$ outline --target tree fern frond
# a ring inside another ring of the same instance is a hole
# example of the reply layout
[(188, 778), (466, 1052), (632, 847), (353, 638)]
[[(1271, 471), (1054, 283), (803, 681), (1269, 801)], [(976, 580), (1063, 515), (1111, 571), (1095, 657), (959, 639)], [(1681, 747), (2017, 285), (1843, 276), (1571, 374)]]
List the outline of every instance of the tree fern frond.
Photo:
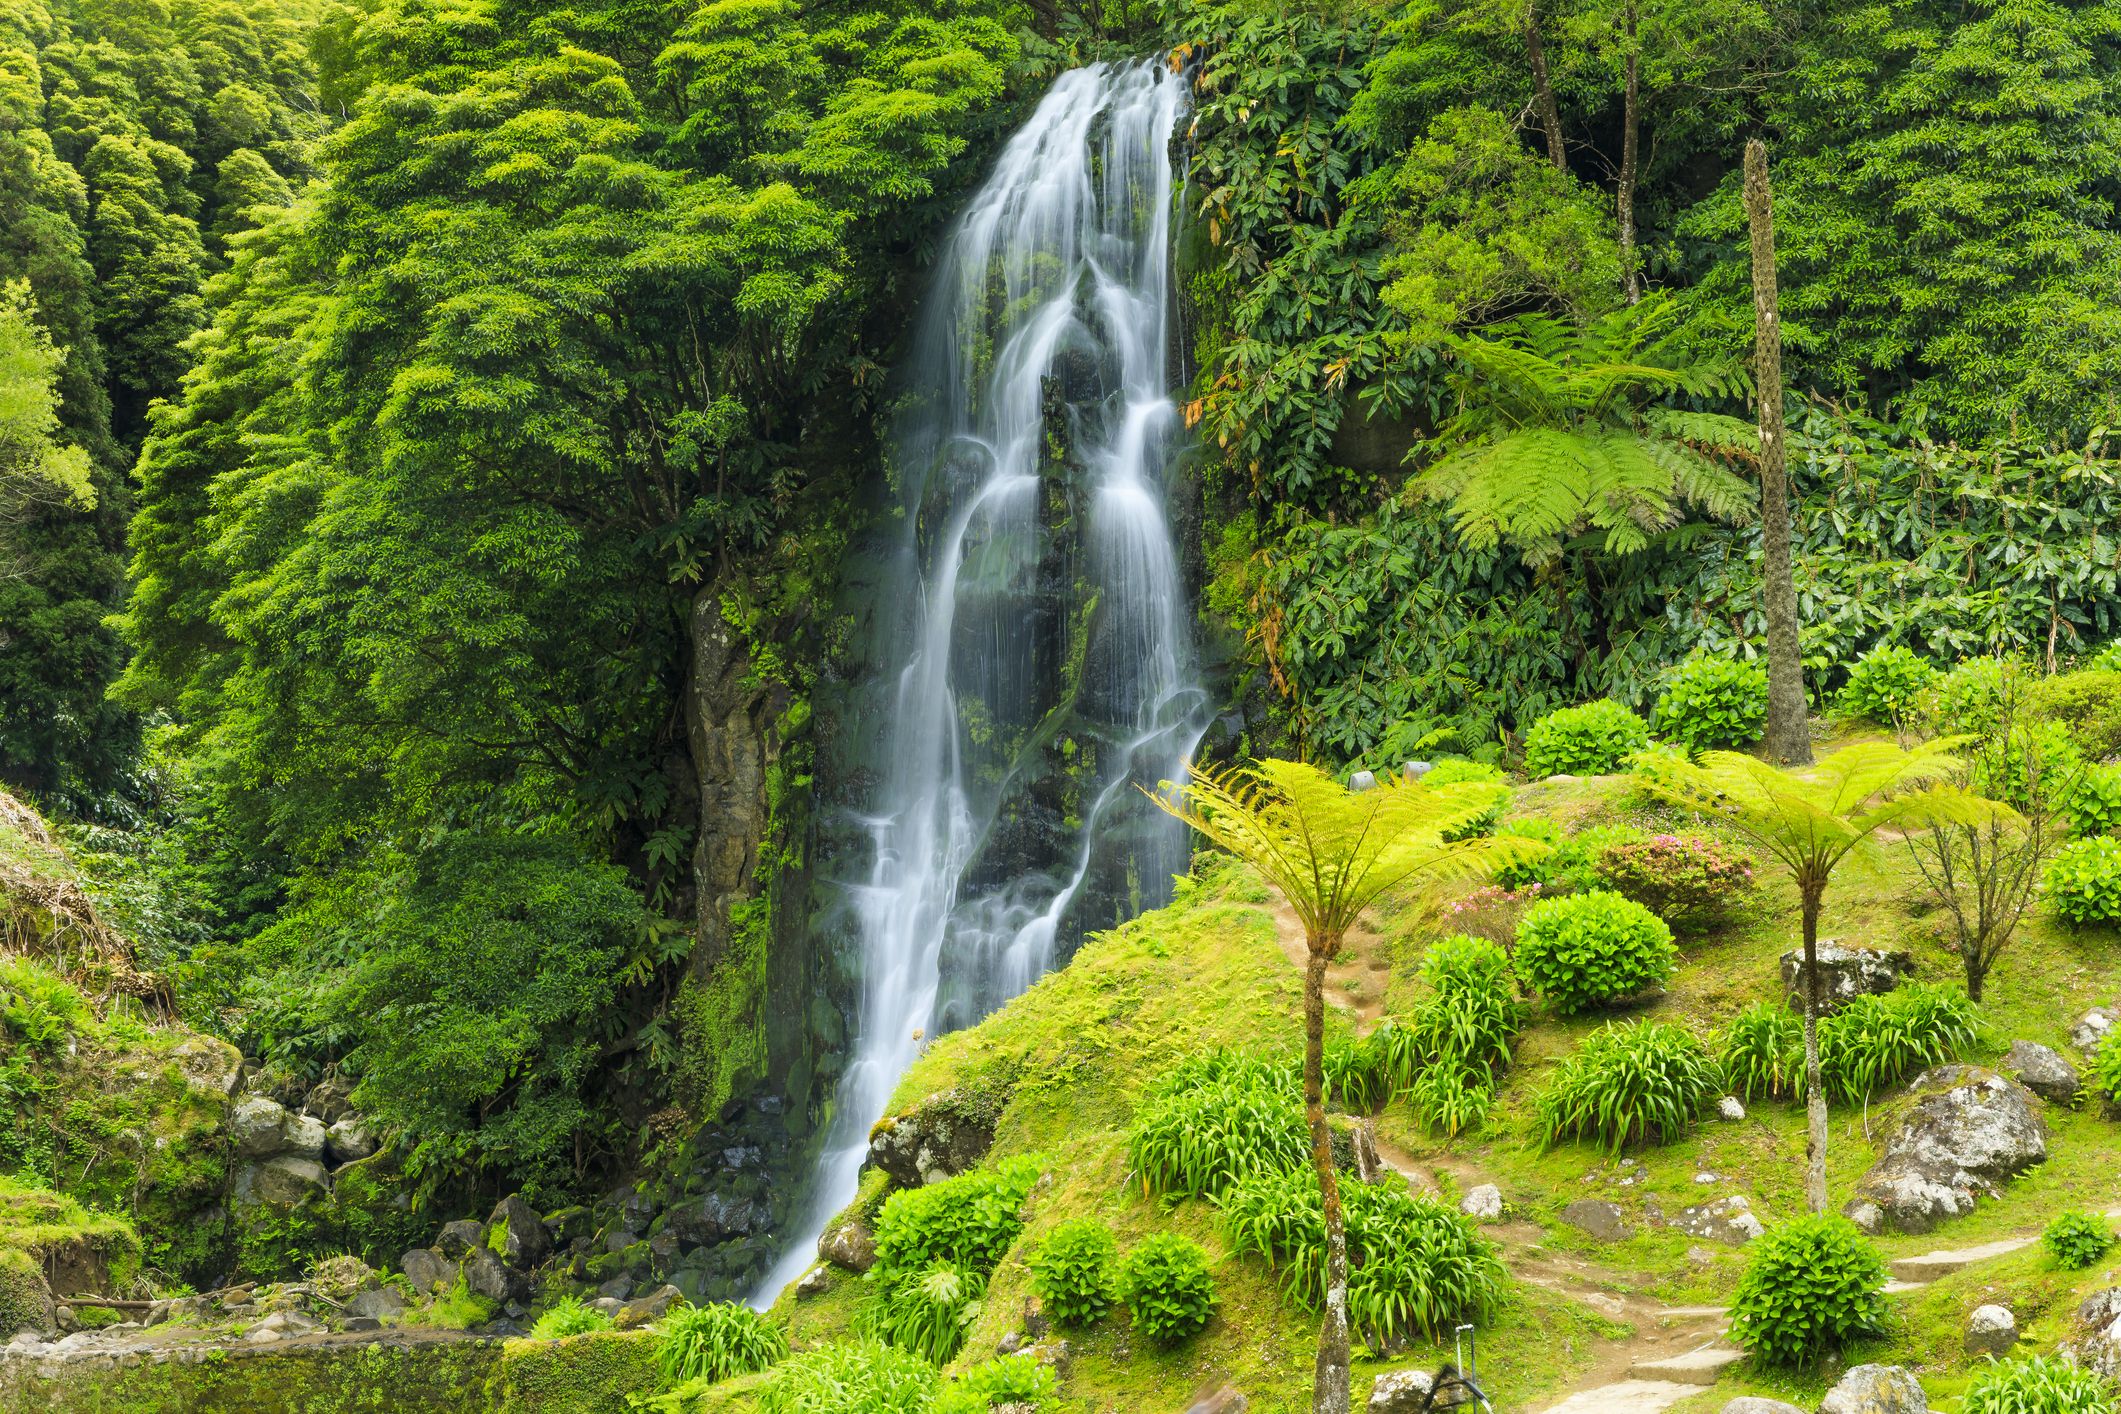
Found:
[(1683, 444), (1705, 455), (1731, 460), (1756, 461), (1759, 455), (1758, 431), (1753, 423), (1726, 415), (1671, 408), (1650, 408), (1642, 415), (1646, 427), (1661, 439)]
[(1677, 500), (1722, 520), (1735, 523), (1750, 518), (1758, 508), (1757, 485), (1682, 444), (1652, 440), (1645, 447), (1664, 469)]

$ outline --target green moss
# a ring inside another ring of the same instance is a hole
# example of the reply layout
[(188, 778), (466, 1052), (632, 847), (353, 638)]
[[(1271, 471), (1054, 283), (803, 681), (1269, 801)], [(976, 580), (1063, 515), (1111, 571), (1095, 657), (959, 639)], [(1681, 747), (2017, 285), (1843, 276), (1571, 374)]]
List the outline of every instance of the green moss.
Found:
[(688, 973), (674, 1004), (680, 1053), (673, 1083), (677, 1097), (691, 1114), (707, 1119), (717, 1115), (739, 1088), (764, 1076), (766, 1053), (763, 1012), (772, 928), (772, 912), (768, 898), (746, 899), (732, 908), (727, 948), (705, 979)]
[(409, 1324), (447, 1331), (466, 1331), (491, 1321), (496, 1313), (496, 1307), (488, 1298), (470, 1291), (465, 1277), (460, 1273), (452, 1287), (437, 1294), (431, 1303), (414, 1309), (406, 1319)]
[(41, 1265), (33, 1255), (22, 1249), (0, 1247), (0, 1340), (24, 1329), (49, 1330), (52, 1317), (49, 1295)]
[(506, 1342), (497, 1373), (495, 1405), (502, 1414), (624, 1414), (628, 1395), (646, 1395), (660, 1388), (655, 1361), (659, 1338), (644, 1331), (598, 1331), (554, 1341), (515, 1339)]
[[(100, 1269), (109, 1288), (125, 1288), (140, 1273), (143, 1248), (130, 1223), (119, 1217), (91, 1211), (74, 1198), (0, 1175), (0, 1252), (23, 1252), (34, 1258), (55, 1257), (76, 1271)], [(59, 1296), (79, 1293), (59, 1292)]]
[(0, 1372), (0, 1414), (393, 1414), (414, 1408), (432, 1414), (490, 1414), (487, 1386), (501, 1353), (495, 1341), (463, 1340), (389, 1346), (372, 1344), (216, 1353), (196, 1363), (136, 1363), (113, 1369), (68, 1368), (63, 1379), (44, 1379), (19, 1361)]

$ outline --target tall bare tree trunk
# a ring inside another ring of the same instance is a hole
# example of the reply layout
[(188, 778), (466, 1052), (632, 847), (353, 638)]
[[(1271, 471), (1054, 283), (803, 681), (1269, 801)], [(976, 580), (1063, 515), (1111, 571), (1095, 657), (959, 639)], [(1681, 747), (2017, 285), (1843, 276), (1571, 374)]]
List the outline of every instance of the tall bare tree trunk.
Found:
[(1824, 1213), (1828, 1204), (1825, 1162), (1828, 1134), (1827, 1108), (1823, 1088), (1817, 1030), (1822, 998), (1822, 982), (1817, 952), (1817, 927), (1824, 885), (1801, 884), (1805, 996), (1804, 1029), (1807, 1121), (1807, 1146), (1806, 1200), (1809, 1212)]
[(1757, 388), (1762, 490), (1763, 591), (1769, 673), (1769, 703), (1765, 735), (1766, 750), (1772, 758), (1794, 765), (1813, 761), (1805, 695), (1793, 567), (1776, 264), (1766, 149), (1761, 140), (1749, 140), (1744, 156), (1744, 199), (1749, 222), (1756, 319), (1755, 375)]
[(1329, 949), (1328, 939), (1310, 939), (1304, 994), (1305, 1026), (1304, 1100), (1313, 1146), (1313, 1157), (1321, 1187), (1328, 1248), (1327, 1287), (1324, 1318), (1315, 1363), (1313, 1414), (1349, 1414), (1351, 1395), (1351, 1355), (1348, 1319), (1348, 1271), (1342, 1208), (1323, 1102), (1323, 1041), (1324, 985)]
[(1635, 206), (1638, 176), (1639, 102), (1639, 55), (1637, 46), (1638, 14), (1634, 0), (1629, 0), (1624, 10), (1625, 65), (1622, 156), (1617, 185), (1619, 241), (1626, 298), (1630, 304), (1638, 303), (1643, 290), (1637, 247)]
[(1535, 86), (1535, 106), (1546, 136), (1549, 158), (1555, 169), (1566, 172), (1567, 164), (1558, 106), (1546, 60), (1536, 2), (1526, 5), (1525, 41)]

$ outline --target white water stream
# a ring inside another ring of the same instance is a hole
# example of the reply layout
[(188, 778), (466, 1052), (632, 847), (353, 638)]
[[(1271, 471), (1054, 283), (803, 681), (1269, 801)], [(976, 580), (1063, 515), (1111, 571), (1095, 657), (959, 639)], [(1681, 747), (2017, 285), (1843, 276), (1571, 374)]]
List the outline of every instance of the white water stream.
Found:
[[(863, 980), (854, 1037), (807, 1214), (756, 1295), (762, 1306), (810, 1266), (823, 1224), (854, 1196), (871, 1129), (926, 1038), (972, 1022), (1035, 982), (1082, 929), (1073, 920), (1098, 869), (1118, 852), (1138, 905), (1160, 904), (1185, 863), (1185, 832), (1149, 809), (1134, 787), (1177, 778), (1203, 731), (1205, 700), (1193, 677), (1184, 597), (1164, 506), (1167, 457), (1177, 418), (1169, 392), (1171, 140), (1186, 103), (1186, 81), (1155, 62), (1074, 70), (1059, 78), (952, 229), (905, 371), (912, 409), (899, 430), (894, 465), (905, 487), (904, 603), (889, 660), (898, 674), (874, 699), (880, 709), (866, 876), (850, 880)], [(1094, 768), (1070, 810), (1056, 811), (1038, 733), (1060, 716)], [(1064, 402), (1075, 469), (1063, 475), (1048, 446), (1049, 385)], [(1080, 621), (1079, 643), (1056, 663), (1050, 625)], [(1063, 672), (1076, 674), (1073, 703), (1054, 702)], [(1056, 556), (1055, 519), (1071, 527)]]

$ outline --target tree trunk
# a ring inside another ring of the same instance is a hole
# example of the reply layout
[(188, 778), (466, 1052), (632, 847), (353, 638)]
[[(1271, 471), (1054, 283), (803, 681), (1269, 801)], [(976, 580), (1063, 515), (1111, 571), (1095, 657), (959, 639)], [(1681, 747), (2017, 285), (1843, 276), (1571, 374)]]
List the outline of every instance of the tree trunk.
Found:
[(1622, 156), (1617, 185), (1619, 241), (1626, 299), (1631, 304), (1638, 303), (1642, 292), (1641, 272), (1636, 247), (1636, 192), (1638, 172), (1639, 124), (1639, 56), (1637, 48), (1638, 16), (1635, 1), (1630, 0), (1624, 10), (1625, 63)]
[(1763, 591), (1770, 687), (1765, 742), (1768, 756), (1788, 764), (1809, 764), (1813, 759), (1805, 695), (1793, 569), (1777, 284), (1770, 192), (1765, 145), (1757, 139), (1748, 142), (1744, 160), (1744, 198), (1749, 221), (1756, 318), (1756, 372), (1762, 489)]
[(1807, 1118), (1807, 1160), (1806, 1193), (1808, 1210), (1820, 1214), (1828, 1207), (1825, 1159), (1828, 1136), (1827, 1111), (1822, 1082), (1817, 1030), (1822, 997), (1822, 984), (1817, 952), (1817, 927), (1824, 885), (1802, 885), (1802, 918), (1805, 977), (1804, 1035)]
[(1304, 991), (1305, 1025), (1304, 1099), (1313, 1145), (1313, 1157), (1321, 1187), (1328, 1248), (1327, 1285), (1324, 1319), (1315, 1362), (1313, 1414), (1348, 1414), (1351, 1399), (1350, 1340), (1347, 1311), (1348, 1271), (1342, 1209), (1323, 1101), (1323, 1041), (1324, 985), (1329, 947), (1326, 939), (1310, 939)]
[(1526, 13), (1525, 40), (1535, 87), (1535, 106), (1546, 136), (1549, 159), (1556, 170), (1566, 172), (1567, 164), (1557, 100), (1554, 93), (1546, 60), (1536, 4), (1528, 4)]

